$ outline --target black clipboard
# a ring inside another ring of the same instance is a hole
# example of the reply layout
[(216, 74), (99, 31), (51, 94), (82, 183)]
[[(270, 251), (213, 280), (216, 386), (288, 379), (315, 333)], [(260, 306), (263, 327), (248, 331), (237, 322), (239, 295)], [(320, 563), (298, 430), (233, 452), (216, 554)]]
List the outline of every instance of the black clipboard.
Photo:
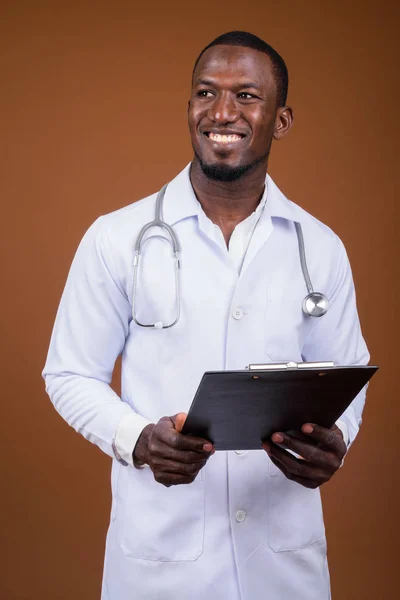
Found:
[(345, 410), (378, 369), (376, 366), (333, 366), (325, 367), (311, 366), (307, 367), (307, 363), (288, 363), (285, 367), (270, 365), (257, 369), (257, 364), (243, 371), (217, 371), (204, 373), (190, 408), (182, 433), (207, 439), (213, 443), (216, 450), (244, 450), (261, 449), (262, 440), (266, 440), (276, 431), (300, 431), (301, 425), (307, 422), (314, 423), (330, 428)]

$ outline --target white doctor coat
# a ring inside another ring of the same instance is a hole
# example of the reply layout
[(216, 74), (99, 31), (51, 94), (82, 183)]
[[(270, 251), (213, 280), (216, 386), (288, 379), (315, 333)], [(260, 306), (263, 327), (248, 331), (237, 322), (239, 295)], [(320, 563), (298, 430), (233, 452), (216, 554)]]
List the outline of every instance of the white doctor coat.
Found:
[[(181, 245), (181, 319), (172, 329), (146, 329), (138, 327), (131, 318), (133, 247), (140, 228), (154, 217), (156, 194), (97, 220), (83, 238), (71, 268), (56, 319), (44, 375), (51, 401), (70, 425), (112, 457), (112, 508), (107, 540), (102, 595), (105, 600), (328, 600), (330, 593), (323, 520), (319, 490), (312, 490), (290, 481), (274, 466), (264, 451), (216, 452), (192, 484), (167, 488), (155, 482), (151, 470), (124, 466), (115, 456), (113, 443), (119, 422), (130, 420), (133, 445), (145, 424), (188, 409), (203, 372), (209, 370), (242, 369), (251, 362), (332, 360), (337, 364), (366, 364), (370, 358), (360, 330), (351, 271), (343, 244), (333, 232), (285, 197), (267, 176), (268, 201), (252, 237), (239, 275), (215, 226), (205, 217), (191, 187), (188, 167), (169, 184), (164, 201), (164, 220), (174, 227)], [(176, 306), (173, 263), (168, 246), (159, 238), (144, 243), (138, 290), (137, 315), (142, 322), (172, 321)], [(319, 319), (304, 316), (301, 303), (307, 292), (299, 261), (298, 244), (294, 224), (297, 220), (302, 225), (309, 271), (315, 290), (325, 292), (331, 305), (327, 314)], [(361, 392), (342, 417), (352, 443), (359, 428), (366, 391)], [(115, 361), (122, 351), (122, 398), (118, 397), (109, 386)]]

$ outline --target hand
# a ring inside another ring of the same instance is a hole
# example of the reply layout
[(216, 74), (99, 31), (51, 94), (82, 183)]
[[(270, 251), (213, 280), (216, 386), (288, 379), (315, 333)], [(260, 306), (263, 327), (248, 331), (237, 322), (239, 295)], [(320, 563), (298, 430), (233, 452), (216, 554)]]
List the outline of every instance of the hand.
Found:
[[(307, 436), (310, 440), (299, 439), (287, 433), (274, 433), (271, 438), (272, 443), (263, 441), (263, 446), (272, 461), (282, 472), (287, 478), (309, 488), (315, 489), (324, 483), (330, 480), (332, 476), (340, 467), (347, 450), (341, 430), (335, 425), (330, 429), (309, 423), (302, 425), (301, 432)], [(297, 458), (284, 449), (293, 450), (301, 458)]]
[(192, 483), (209, 458), (215, 451), (212, 444), (206, 440), (180, 434), (187, 416), (184, 412), (174, 416), (161, 418), (157, 424), (151, 424), (145, 427), (138, 439), (133, 455), (135, 460), (149, 465), (153, 472), (155, 480), (167, 487), (175, 485)]

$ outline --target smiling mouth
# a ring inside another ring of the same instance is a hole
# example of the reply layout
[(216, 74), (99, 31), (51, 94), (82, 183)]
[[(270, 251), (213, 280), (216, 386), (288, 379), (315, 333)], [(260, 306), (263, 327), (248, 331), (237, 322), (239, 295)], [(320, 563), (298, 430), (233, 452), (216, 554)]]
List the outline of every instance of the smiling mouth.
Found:
[(243, 139), (244, 135), (234, 134), (221, 134), (210, 132), (206, 132), (205, 135), (212, 141), (221, 144), (227, 144), (236, 143)]

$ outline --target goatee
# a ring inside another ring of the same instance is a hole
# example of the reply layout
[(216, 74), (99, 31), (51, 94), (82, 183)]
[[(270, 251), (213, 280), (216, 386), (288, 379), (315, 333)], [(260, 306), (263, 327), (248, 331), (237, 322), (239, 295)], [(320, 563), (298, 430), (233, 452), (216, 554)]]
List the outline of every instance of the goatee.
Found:
[(216, 163), (212, 164), (208, 164), (203, 161), (197, 153), (195, 153), (203, 173), (206, 177), (214, 181), (225, 182), (231, 182), (236, 181), (244, 175), (252, 170), (259, 164), (268, 158), (269, 152), (266, 155), (249, 164), (235, 167)]

